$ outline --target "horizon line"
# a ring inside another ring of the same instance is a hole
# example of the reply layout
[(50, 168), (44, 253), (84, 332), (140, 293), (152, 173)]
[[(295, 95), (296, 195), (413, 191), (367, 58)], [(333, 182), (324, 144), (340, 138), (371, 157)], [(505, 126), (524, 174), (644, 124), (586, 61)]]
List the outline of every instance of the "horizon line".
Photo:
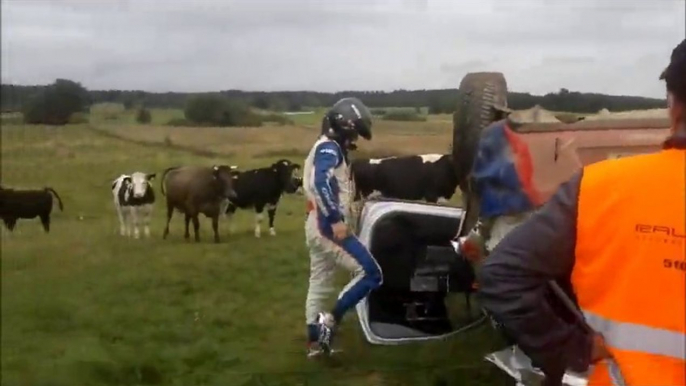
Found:
[[(152, 94), (207, 94), (229, 92), (256, 93), (306, 93), (329, 94), (354, 93), (379, 93), (388, 94), (398, 92), (415, 92), (459, 90), (459, 87), (449, 88), (399, 89), (395, 89), (391, 91), (377, 90), (352, 90), (330, 91), (319, 91), (302, 89), (300, 90), (274, 90), (270, 91), (262, 90), (236, 89), (229, 89), (210, 91), (149, 91), (141, 89), (89, 89), (79, 82), (64, 78), (58, 79), (69, 80), (81, 84), (87, 91), (92, 92), (125, 91), (123, 92), (140, 92)], [(544, 94), (536, 94), (527, 92), (508, 90), (508, 94), (512, 93), (521, 94), (528, 94), (532, 96), (538, 96), (542, 97), (546, 95), (559, 93), (560, 90), (566, 89), (571, 93), (609, 96), (620, 97), (632, 97), (664, 101), (667, 98), (659, 98), (647, 96), (623, 94), (608, 94), (597, 92), (592, 92), (576, 91), (562, 87), (557, 92), (551, 91)], [(54, 83), (44, 84), (27, 84), (7, 83), (1, 82), (0, 86), (31, 87), (47, 87)]]

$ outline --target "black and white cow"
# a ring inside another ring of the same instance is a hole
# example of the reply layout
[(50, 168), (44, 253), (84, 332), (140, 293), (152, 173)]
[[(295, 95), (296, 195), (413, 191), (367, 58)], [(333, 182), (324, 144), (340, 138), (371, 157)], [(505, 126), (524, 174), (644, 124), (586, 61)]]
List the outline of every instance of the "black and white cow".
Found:
[(296, 189), (296, 193), (300, 195), (304, 195), (303, 184), (303, 178), (299, 176), (295, 176), (297, 177), (294, 177), (294, 181)]
[(355, 201), (375, 195), (380, 195), (384, 197), (408, 200), (424, 200), (432, 203), (449, 200), (455, 193), (458, 183), (451, 155), (435, 154), (426, 154), (376, 159), (358, 159), (353, 161), (351, 165), (351, 173), (355, 187), (355, 197)]
[(301, 166), (286, 159), (282, 159), (267, 167), (243, 171), (233, 170), (233, 186), (236, 193), (236, 198), (226, 202), (227, 208), (223, 211), (228, 217), (230, 224), (230, 233), (234, 232), (233, 216), (238, 208), (245, 209), (253, 207), (256, 213), (254, 234), (256, 238), (261, 236), (261, 224), (263, 217), (263, 209), (267, 208), (269, 219), (270, 233), (273, 237), (276, 233), (274, 226), (274, 219), (278, 202), (283, 193), (294, 194), (302, 183), (300, 178), (294, 174), (300, 170)]
[(141, 172), (135, 172), (130, 175), (122, 175), (113, 181), (112, 186), (112, 191), (115, 209), (118, 215), (120, 223), (120, 234), (131, 237), (131, 229), (133, 225), (133, 235), (135, 239), (139, 238), (139, 224), (143, 223), (145, 236), (150, 238), (150, 230), (149, 226), (155, 199), (155, 194), (151, 182), (155, 178), (156, 173), (148, 174)]

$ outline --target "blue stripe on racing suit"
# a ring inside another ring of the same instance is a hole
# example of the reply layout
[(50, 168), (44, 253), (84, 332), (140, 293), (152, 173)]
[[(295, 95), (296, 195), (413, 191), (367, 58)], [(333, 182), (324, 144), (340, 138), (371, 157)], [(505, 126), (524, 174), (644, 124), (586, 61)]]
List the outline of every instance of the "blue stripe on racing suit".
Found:
[(364, 245), (354, 236), (350, 236), (337, 243), (348, 253), (362, 266), (364, 273), (359, 279), (355, 278), (357, 282), (351, 286), (348, 290), (342, 293), (335, 305), (332, 313), (337, 323), (339, 323), (346, 312), (352, 308), (372, 291), (380, 286), (382, 282), (382, 273), (376, 261)]
[(369, 251), (359, 240), (355, 235), (350, 235), (342, 240), (335, 240), (332, 229), (330, 224), (326, 224), (326, 220), (323, 216), (318, 214), (318, 224), (321, 235), (330, 240), (343, 249), (343, 251), (349, 255), (361, 266), (364, 273), (358, 275), (352, 279), (354, 284), (342, 292), (336, 304), (332, 313), (337, 323), (339, 323), (345, 313), (351, 309), (361, 300), (373, 290), (379, 287), (382, 283), (382, 272), (378, 264)]
[(317, 205), (328, 223), (331, 224), (339, 222), (342, 218), (339, 208), (338, 198), (339, 190), (338, 182), (335, 177), (333, 171), (337, 167), (343, 162), (343, 156), (338, 145), (332, 141), (328, 141), (320, 144), (316, 150), (313, 162), (314, 170), (314, 187)]

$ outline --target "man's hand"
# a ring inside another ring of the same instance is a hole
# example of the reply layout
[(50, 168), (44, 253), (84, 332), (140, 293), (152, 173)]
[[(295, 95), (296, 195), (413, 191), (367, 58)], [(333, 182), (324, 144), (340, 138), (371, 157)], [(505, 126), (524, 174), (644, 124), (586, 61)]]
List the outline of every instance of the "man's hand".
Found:
[(332, 225), (333, 235), (335, 240), (340, 241), (344, 240), (348, 235), (348, 228), (346, 224), (342, 221), (340, 221)]
[(477, 233), (472, 232), (467, 236), (461, 238), (461, 246), (460, 251), (465, 258), (472, 264), (476, 264), (481, 262), (485, 256), (485, 243), (483, 239)]
[(591, 363), (595, 363), (602, 360), (607, 358), (611, 358), (612, 356), (606, 345), (605, 341), (602, 335), (596, 332), (593, 337), (592, 349), (591, 354)]

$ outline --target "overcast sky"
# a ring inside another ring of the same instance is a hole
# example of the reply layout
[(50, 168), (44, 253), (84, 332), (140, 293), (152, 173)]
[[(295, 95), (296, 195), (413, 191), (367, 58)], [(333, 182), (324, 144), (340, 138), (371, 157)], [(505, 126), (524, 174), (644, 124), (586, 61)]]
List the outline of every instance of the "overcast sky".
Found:
[(287, 90), (313, 90), (318, 91), (456, 88), (467, 71), (500, 71), (505, 74), (510, 90), (540, 94), (564, 88), (576, 91), (664, 97), (664, 85), (656, 79), (667, 64), (672, 48), (685, 37), (686, 0), (240, 0), (2, 0), (2, 83), (47, 84), (59, 77), (78, 81), (90, 89), (139, 89), (148, 91)]

